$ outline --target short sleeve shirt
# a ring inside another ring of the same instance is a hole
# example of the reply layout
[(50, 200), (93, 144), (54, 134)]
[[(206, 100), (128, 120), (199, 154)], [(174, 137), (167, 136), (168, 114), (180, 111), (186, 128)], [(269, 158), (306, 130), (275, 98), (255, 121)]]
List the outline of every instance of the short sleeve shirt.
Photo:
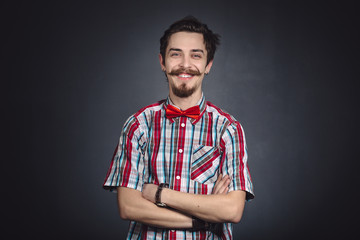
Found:
[[(247, 162), (248, 156), (243, 128), (232, 116), (209, 102), (203, 96), (198, 103), (200, 110), (200, 115), (197, 120), (183, 116), (170, 119), (166, 117), (165, 110), (169, 104), (173, 105), (169, 98), (143, 108), (129, 118), (124, 125), (121, 136), (110, 165), (103, 187), (110, 190), (115, 190), (118, 186), (130, 188), (141, 191), (144, 183), (149, 182), (156, 184), (163, 183), (168, 183), (170, 189), (188, 193), (210, 195), (220, 174), (229, 175), (231, 179), (229, 191), (241, 190), (246, 191), (246, 200), (254, 198), (252, 182)], [(232, 239), (232, 223), (223, 223), (223, 235), (219, 236), (207, 231), (191, 231), (154, 228), (138, 222), (131, 221), (129, 228), (127, 239), (209, 239)]]

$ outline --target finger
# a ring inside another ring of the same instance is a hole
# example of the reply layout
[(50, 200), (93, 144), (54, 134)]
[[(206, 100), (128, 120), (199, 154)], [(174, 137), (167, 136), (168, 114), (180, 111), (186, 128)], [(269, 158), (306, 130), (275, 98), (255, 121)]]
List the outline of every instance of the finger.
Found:
[(217, 194), (221, 191), (223, 190), (221, 190), (224, 184), (224, 178), (218, 178), (216, 185), (215, 187), (214, 185), (214, 193)]
[(219, 182), (217, 187), (220, 189), (224, 186), (228, 177), (227, 176), (226, 174), (223, 178), (221, 178)]
[(227, 194), (229, 190), (229, 187), (224, 187), (221, 192), (217, 193), (220, 194)]
[(222, 179), (222, 175), (221, 173), (218, 177), (214, 187), (216, 188), (220, 181), (218, 180), (221, 179)]
[(222, 183), (223, 181), (223, 185), (220, 187), (218, 187), (218, 189), (216, 191), (217, 194), (227, 194), (229, 190), (229, 186), (231, 182), (231, 181), (230, 177), (224, 177)]
[(222, 179), (218, 180), (219, 182), (215, 189), (214, 193), (216, 194), (220, 194), (224, 192), (226, 187), (230, 184), (226, 183), (230, 180), (229, 179), (228, 175), (225, 175)]
[(213, 194), (216, 194), (219, 184), (222, 178), (222, 174), (221, 173), (218, 177), (213, 189)]
[(219, 187), (223, 187), (223, 185), (226, 185), (228, 180), (230, 179), (228, 175), (225, 175), (221, 180), (219, 183)]
[(224, 191), (225, 195), (226, 194), (229, 192), (229, 188), (231, 181), (230, 177), (229, 177), (226, 182), (226, 187)]

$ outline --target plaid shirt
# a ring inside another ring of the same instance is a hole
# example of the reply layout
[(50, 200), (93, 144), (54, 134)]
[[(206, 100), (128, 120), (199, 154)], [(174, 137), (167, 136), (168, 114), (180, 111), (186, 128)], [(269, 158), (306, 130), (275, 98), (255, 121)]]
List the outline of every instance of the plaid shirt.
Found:
[[(143, 108), (126, 121), (103, 186), (107, 189), (114, 190), (119, 186), (131, 188), (142, 191), (143, 182), (162, 183), (169, 183), (171, 189), (182, 192), (198, 194), (211, 194), (219, 174), (228, 174), (232, 180), (229, 187), (229, 191), (240, 190), (246, 191), (246, 200), (254, 198), (253, 188), (249, 171), (247, 165), (247, 153), (244, 133), (240, 124), (231, 116), (202, 97), (198, 104), (200, 108), (200, 116), (197, 120), (183, 116), (171, 119), (166, 118), (165, 111), (168, 104), (174, 105), (169, 98)], [(127, 239), (232, 239), (232, 223), (223, 223), (223, 234), (221, 238), (210, 232), (200, 231), (196, 232), (180, 230), (174, 230), (154, 228), (138, 222), (131, 221)]]

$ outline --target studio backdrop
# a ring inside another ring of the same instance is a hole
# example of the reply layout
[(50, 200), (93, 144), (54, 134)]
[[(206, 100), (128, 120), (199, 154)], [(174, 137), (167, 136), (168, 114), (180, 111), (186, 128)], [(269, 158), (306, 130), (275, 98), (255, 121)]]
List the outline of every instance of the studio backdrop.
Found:
[(128, 222), (120, 219), (116, 202), (116, 194), (103, 190), (102, 185), (125, 120), (141, 108), (167, 97), (168, 86), (159, 64), (159, 39), (171, 23), (190, 14), (204, 22), (215, 32), (221, 34), (221, 44), (216, 54), (211, 72), (204, 80), (203, 89), (206, 99), (231, 113), (242, 125), (245, 131), (249, 157), (248, 162), (255, 190), (255, 199), (247, 203), (241, 223), (234, 225), (234, 239), (330, 239), (334, 237), (351, 235), (354, 231), (351, 214), (355, 209), (353, 193), (357, 177), (352, 164), (356, 162), (355, 151), (358, 147), (357, 88), (359, 60), (355, 51), (359, 50), (356, 24), (357, 14), (353, 3), (344, 1), (129, 1), (60, 1), (38, 2), (19, 1), (3, 5), (4, 42), (1, 48), (5, 71), (7, 123), (3, 126), (6, 134), (8, 155), (3, 169), (11, 206), (7, 209), (8, 223), (18, 228), (9, 232), (15, 237), (32, 236), (37, 239), (126, 239)]

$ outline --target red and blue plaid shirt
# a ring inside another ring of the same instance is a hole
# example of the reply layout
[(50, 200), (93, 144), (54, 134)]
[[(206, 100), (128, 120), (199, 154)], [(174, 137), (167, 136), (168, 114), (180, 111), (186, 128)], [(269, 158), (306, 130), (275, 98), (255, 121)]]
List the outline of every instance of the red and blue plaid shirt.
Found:
[[(246, 191), (246, 199), (254, 198), (252, 182), (247, 164), (247, 153), (244, 132), (240, 124), (231, 116), (202, 97), (198, 104), (200, 108), (200, 116), (197, 120), (181, 116), (170, 120), (165, 116), (165, 111), (168, 104), (174, 105), (169, 98), (143, 108), (128, 119), (125, 124), (104, 183), (104, 188), (114, 190), (119, 186), (126, 187), (142, 191), (142, 187), (145, 182), (160, 183), (168, 183), (171, 190), (197, 194), (212, 194), (213, 188), (220, 173), (229, 175), (232, 179), (228, 191), (241, 190)], [(223, 223), (223, 235), (219, 237), (210, 232), (200, 231), (196, 232), (181, 230), (173, 230), (154, 228), (141, 223), (132, 221), (130, 225), (127, 239), (232, 239), (232, 223)]]

